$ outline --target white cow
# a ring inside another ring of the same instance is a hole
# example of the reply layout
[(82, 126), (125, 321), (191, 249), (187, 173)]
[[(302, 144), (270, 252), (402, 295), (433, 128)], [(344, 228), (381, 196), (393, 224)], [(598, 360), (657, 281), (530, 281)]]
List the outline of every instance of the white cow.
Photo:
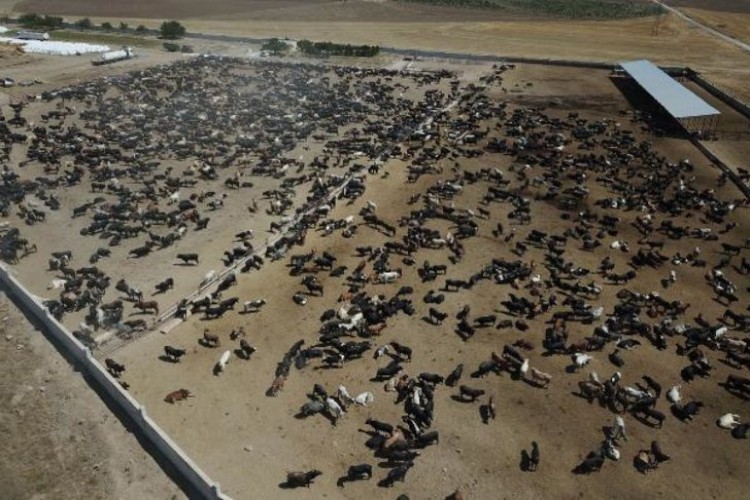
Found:
[(524, 361), (519, 369), (519, 370), (521, 374), (522, 378), (525, 378), (530, 366), (528, 358), (524, 360)]
[(619, 450), (614, 444), (611, 439), (608, 439), (603, 446), (603, 450), (606, 456), (612, 460), (617, 461), (619, 460), (621, 455)]
[(334, 420), (338, 420), (346, 412), (335, 400), (330, 397), (326, 397), (326, 402), (327, 408)]
[(215, 370), (217, 374), (223, 372), (230, 359), (231, 355), (231, 351), (227, 349), (221, 356), (215, 367)]
[(579, 369), (588, 365), (593, 358), (587, 354), (579, 354), (574, 354), (573, 358), (575, 365), (576, 369)]
[(727, 429), (732, 429), (741, 423), (740, 420), (740, 416), (736, 414), (728, 413), (723, 415), (717, 419), (717, 425), (722, 428)]
[(339, 399), (340, 400), (346, 405), (353, 403), (353, 399), (348, 392), (348, 391), (345, 386), (341, 385), (339, 385), (337, 391), (337, 395)]
[(672, 387), (667, 393), (666, 397), (670, 403), (675, 404), (681, 402), (682, 398), (680, 391), (681, 384)]
[(50, 283), (50, 285), (48, 285), (47, 290), (54, 289), (59, 289), (64, 287), (68, 280), (64, 279), (53, 279)]
[(374, 359), (377, 359), (382, 356), (389, 353), (390, 350), (388, 345), (385, 345), (380, 347), (376, 350), (374, 355)]
[(610, 249), (620, 250), (624, 252), (628, 252), (629, 248), (627, 242), (620, 240), (614, 240), (610, 245)]
[(422, 405), (422, 390), (419, 386), (415, 386), (413, 389), (412, 394), (412, 403), (417, 407), (421, 407)]
[(244, 302), (243, 307), (243, 313), (254, 312), (260, 310), (260, 308), (266, 304), (266, 300), (261, 298), (262, 299), (257, 299), (249, 301)]
[(629, 386), (624, 387), (624, 392), (630, 396), (638, 399), (642, 399), (652, 397), (648, 392)]
[(359, 405), (363, 406), (367, 406), (374, 401), (374, 396), (372, 392), (367, 391), (362, 393), (358, 395), (354, 398), (354, 402)]
[(217, 274), (215, 270), (211, 270), (206, 273), (206, 274), (201, 282), (200, 286), (202, 287), (210, 282), (216, 278)]
[(401, 277), (401, 271), (393, 271), (383, 272), (378, 275), (378, 279), (379, 283), (391, 283)]

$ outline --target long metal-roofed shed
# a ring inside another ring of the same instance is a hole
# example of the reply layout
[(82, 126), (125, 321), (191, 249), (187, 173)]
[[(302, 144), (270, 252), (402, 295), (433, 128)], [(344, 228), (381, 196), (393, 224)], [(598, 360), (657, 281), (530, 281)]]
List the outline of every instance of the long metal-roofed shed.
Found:
[(621, 62), (620, 66), (641, 88), (647, 92), (656, 103), (682, 126), (688, 133), (713, 134), (718, 124), (720, 112), (651, 62), (647, 60), (637, 60), (639, 61)]

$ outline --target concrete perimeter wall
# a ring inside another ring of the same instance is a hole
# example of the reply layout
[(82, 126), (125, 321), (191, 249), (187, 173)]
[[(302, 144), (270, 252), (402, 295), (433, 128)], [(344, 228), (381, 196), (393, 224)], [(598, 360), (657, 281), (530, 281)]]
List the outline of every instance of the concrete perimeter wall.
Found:
[(139, 404), (108, 372), (93, 356), (90, 350), (85, 347), (61, 324), (45, 308), (9, 271), (5, 265), (0, 262), (0, 287), (15, 298), (26, 314), (31, 315), (84, 371), (96, 385), (100, 389), (109, 397), (114, 404), (116, 412), (120, 413), (135, 425), (137, 432), (155, 448), (191, 490), (191, 496), (213, 500), (230, 500), (221, 492), (219, 484), (211, 480), (147, 414), (145, 407)]

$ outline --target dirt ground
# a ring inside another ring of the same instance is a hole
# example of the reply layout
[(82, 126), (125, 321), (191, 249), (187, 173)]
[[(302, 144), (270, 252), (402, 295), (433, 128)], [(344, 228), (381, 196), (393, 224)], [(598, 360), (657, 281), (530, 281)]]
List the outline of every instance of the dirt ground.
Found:
[(3, 448), (0, 458), (0, 490), (3, 498), (10, 500), (35, 499), (90, 498), (94, 499), (133, 498), (172, 499), (185, 498), (181, 491), (142, 447), (133, 435), (129, 433), (81, 377), (61, 356), (44, 336), (32, 326), (9, 299), (0, 293), (0, 432)]
[[(555, 377), (549, 390), (538, 389), (504, 376), (467, 381), (495, 396), (499, 413), (496, 421), (483, 425), (476, 405), (452, 401), (453, 390), (439, 385), (436, 391), (436, 419), (433, 427), (441, 432), (440, 444), (423, 450), (405, 482), (388, 491), (375, 485), (388, 471), (377, 466), (374, 479), (337, 488), (335, 482), (351, 463), (375, 463), (365, 446), (364, 421), (368, 416), (397, 424), (401, 409), (379, 384), (368, 380), (386, 362), (367, 356), (340, 369), (294, 368), (282, 392), (273, 399), (264, 394), (273, 379), (274, 366), (294, 341), (315, 342), (318, 319), (324, 310), (337, 307), (336, 297), (344, 289), (343, 279), (318, 275), (327, 290), (323, 298), (311, 297), (304, 308), (293, 304), (291, 295), (300, 289), (298, 277), (289, 277), (284, 260), (266, 266), (260, 271), (243, 279), (231, 293), (245, 300), (263, 297), (269, 303), (259, 314), (226, 316), (208, 323), (195, 316), (165, 334), (153, 334), (116, 352), (117, 360), (126, 364), (132, 393), (149, 408), (150, 414), (235, 498), (294, 497), (304, 493), (279, 489), (287, 470), (321, 469), (323, 473), (311, 490), (316, 496), (339, 498), (390, 498), (405, 491), (412, 498), (442, 498), (459, 486), (469, 498), (559, 498), (586, 497), (639, 498), (644, 496), (742, 498), (747, 467), (743, 444), (715, 426), (714, 419), (727, 412), (747, 413), (748, 403), (729, 395), (715, 384), (733, 371), (717, 360), (713, 377), (682, 386), (685, 393), (707, 405), (695, 422), (684, 424), (670, 416), (660, 431), (626, 417), (630, 440), (624, 444), (621, 464), (608, 463), (600, 474), (583, 479), (569, 472), (601, 438), (602, 427), (611, 424), (612, 414), (571, 394), (586, 374), (566, 374), (567, 357), (540, 357), (538, 350), (530, 353), (531, 363)], [(419, 319), (428, 309), (421, 299), (428, 289), (437, 289), (443, 282), (419, 284), (415, 269), (406, 267), (401, 281), (391, 285), (372, 285), (365, 290), (390, 296), (402, 285), (414, 286), (415, 317), (397, 316), (374, 342), (380, 346), (394, 339), (414, 347), (414, 360), (405, 367), (410, 376), (426, 371), (446, 374), (460, 361), (470, 370), (506, 343), (523, 337), (540, 346), (545, 325), (533, 320), (529, 332), (481, 330), (467, 343), (454, 334), (450, 323), (435, 327)], [(603, 73), (533, 66), (521, 66), (505, 75), (506, 94), (494, 88), (493, 95), (527, 106), (546, 105), (556, 117), (575, 111), (588, 118), (610, 117), (629, 106)], [(453, 175), (446, 161), (443, 175), (426, 176), (414, 184), (405, 183), (405, 163), (395, 159), (386, 166), (391, 176), (369, 180), (366, 198), (378, 204), (378, 215), (393, 223), (410, 208), (406, 203), (409, 196)], [(724, 307), (709, 300), (701, 269), (681, 267), (679, 284), (665, 291), (659, 282), (667, 272), (642, 270), (628, 288), (644, 293), (657, 289), (666, 297), (691, 303), (689, 318), (701, 313), (707, 318), (719, 317)], [(352, 407), (335, 428), (320, 415), (301, 420), (294, 417), (315, 382), (332, 391), (341, 383), (353, 394), (370, 389), (376, 401), (367, 408)], [(685, 359), (676, 355), (674, 344), (661, 353), (647, 345), (625, 355), (624, 380), (631, 384), (646, 372), (668, 387), (677, 383)], [(466, 241), (467, 257), (448, 271), (448, 277), (465, 277), (493, 258), (514, 258), (510, 247), (489, 233), (509, 208), (493, 205), (490, 220), (480, 222), (480, 237)], [(314, 234), (294, 253), (329, 250), (351, 269), (361, 259), (353, 254), (356, 246), (381, 244), (386, 238), (364, 226), (352, 239)], [(508, 289), (484, 282), (469, 292), (449, 293), (439, 309), (452, 314), (469, 303), (473, 314), (500, 313), (499, 301), (507, 297)], [(675, 160), (688, 158), (696, 167), (697, 186), (715, 186), (718, 174), (687, 141), (651, 137), (660, 152)], [(248, 333), (248, 341), (259, 349), (249, 362), (234, 358), (219, 377), (210, 373), (222, 350), (235, 348), (227, 333), (241, 325)], [(634, 454), (656, 438), (673, 458), (657, 472), (643, 477), (630, 465)], [(533, 229), (560, 232), (560, 213), (550, 205), (534, 201)], [(519, 470), (520, 453), (533, 440), (540, 442), (544, 459), (539, 471), (533, 476)], [(604, 255), (610, 255), (622, 270), (629, 256), (602, 247), (593, 253), (573, 252), (575, 264), (594, 268)], [(503, 155), (487, 155), (478, 159), (461, 161), (461, 170), (493, 165), (507, 173), (511, 165)], [(455, 200), (456, 208), (474, 208), (484, 190), (479, 186), (469, 186)], [(166, 344), (188, 348), (188, 355), (177, 365), (157, 359)], [(176, 406), (162, 403), (165, 393), (185, 386), (196, 396)], [(728, 238), (739, 243), (747, 233), (747, 211), (742, 210), (732, 219), (740, 224)], [(615, 369), (603, 353), (596, 354), (591, 369), (607, 378)], [(221, 337), (221, 349), (204, 348), (197, 342), (206, 327)], [(418, 253), (417, 262), (447, 263), (445, 251), (425, 250)], [(668, 255), (693, 249), (695, 241), (668, 241), (663, 252)], [(334, 218), (358, 213), (365, 200), (335, 209)], [(607, 285), (598, 302), (611, 308), (618, 286)], [(700, 242), (704, 254), (711, 262), (719, 258), (715, 244)], [(625, 223), (618, 237), (634, 243), (639, 235)], [(741, 196), (731, 185), (721, 189), (724, 200)], [(728, 271), (735, 282), (747, 287), (748, 279)], [(591, 327), (574, 327), (574, 335), (583, 337)], [(533, 249), (523, 260), (544, 260)], [(593, 199), (606, 194), (590, 184)], [(698, 221), (676, 217), (675, 222), (694, 225)], [(431, 226), (446, 232), (449, 226), (432, 221)], [(582, 109), (583, 100), (596, 103), (592, 110)], [(623, 127), (639, 129), (624, 119)], [(520, 236), (531, 228), (518, 226)]]
[[(392, 498), (405, 491), (413, 498), (441, 498), (460, 486), (469, 498), (676, 497), (743, 498), (748, 470), (744, 445), (713, 425), (717, 416), (730, 411), (748, 416), (748, 403), (727, 395), (716, 383), (732, 371), (715, 358), (716, 374), (683, 388), (687, 396), (707, 403), (696, 422), (684, 425), (669, 415), (663, 430), (655, 431), (628, 417), (629, 442), (624, 445), (622, 464), (608, 463), (599, 475), (578, 478), (569, 472), (601, 439), (601, 427), (611, 424), (612, 414), (571, 395), (582, 375), (565, 374), (566, 358), (542, 358), (532, 351), (532, 364), (556, 377), (548, 392), (495, 375), (469, 383), (496, 395), (499, 420), (482, 425), (476, 405), (458, 404), (444, 386), (437, 391), (435, 428), (441, 430), (441, 444), (425, 449), (406, 479), (390, 491), (374, 486), (387, 470), (376, 467), (375, 480), (336, 488), (335, 481), (352, 463), (375, 462), (364, 446), (363, 422), (368, 416), (396, 423), (401, 412), (379, 385), (368, 380), (383, 362), (368, 358), (339, 370), (295, 369), (278, 398), (265, 397), (276, 363), (295, 340), (315, 341), (319, 315), (334, 303), (344, 281), (325, 277), (326, 295), (298, 308), (289, 298), (300, 286), (280, 261), (242, 279), (233, 293), (245, 300), (262, 297), (269, 303), (259, 315), (232, 315), (206, 324), (195, 317), (166, 334), (153, 334), (115, 353), (126, 365), (133, 394), (177, 442), (234, 498), (321, 496), (333, 498)], [(282, 35), (467, 52), (610, 60), (647, 56), (661, 63), (694, 66), (749, 100), (750, 56), (709, 38), (669, 16), (658, 37), (650, 36), (652, 19), (616, 23), (502, 22), (465, 13), (467, 22), (445, 22), (449, 11), (436, 11), (428, 28), (401, 12), (403, 23), (376, 17), (385, 11), (366, 5), (367, 23), (324, 23), (319, 16), (350, 21), (350, 7), (329, 4), (303, 9), (299, 23), (274, 1), (274, 8), (242, 22), (206, 19), (197, 3), (189, 3), (203, 19), (186, 21), (189, 30), (260, 36)], [(7, 462), (19, 460), (12, 454), (0, 454), (0, 477), (12, 480), (0, 485), (13, 498), (79, 498), (87, 495), (99, 498), (168, 498), (182, 494), (44, 339), (17, 319), (3, 327), (15, 338), (7, 343), (0, 334), (0, 357), (14, 377), (27, 367), (43, 364), (17, 387), (0, 384), (1, 407), (22, 409), (0, 420), (0, 429), (11, 429), (13, 449), (23, 448), (29, 415), (38, 416), (41, 444), (25, 455), (22, 471), (39, 472), (39, 464), (50, 465), (43, 478), (26, 476)], [(448, 323), (438, 328), (417, 320), (428, 308), (420, 300), (430, 285), (417, 285), (415, 270), (407, 267), (402, 283), (374, 288), (389, 296), (402, 284), (415, 285), (416, 318), (397, 317), (376, 342), (399, 340), (416, 348), (409, 374), (430, 371), (446, 374), (460, 361), (471, 370), (491, 352), (524, 335), (539, 346), (545, 325), (533, 322), (530, 333), (481, 331), (468, 343), (460, 342)], [(492, 94), (522, 106), (549, 106), (561, 114), (577, 111), (590, 118), (610, 117), (629, 106), (603, 73), (523, 65), (505, 75), (506, 94)], [(0, 94), (4, 105), (9, 98), (182, 57), (145, 49), (143, 59), (93, 70), (87, 59), (32, 56), (0, 60), (0, 67), (17, 72), (16, 79), (40, 78), (49, 84)], [(372, 389), (376, 402), (369, 408), (353, 408), (336, 427), (320, 416), (298, 421), (294, 415), (315, 382), (332, 390), (343, 382), (352, 394)], [(366, 198), (378, 203), (378, 214), (393, 222), (410, 208), (403, 203), (412, 194), (452, 175), (446, 163), (443, 176), (426, 176), (415, 185), (405, 183), (405, 162), (391, 161), (389, 178), (369, 180)], [(626, 356), (625, 379), (630, 384), (646, 372), (667, 386), (677, 383), (684, 358), (646, 346)], [(248, 340), (259, 349), (251, 362), (234, 359), (219, 378), (210, 373), (222, 350), (199, 347), (196, 341), (206, 326), (220, 334), (226, 347), (228, 331), (241, 325), (249, 332)], [(452, 277), (464, 277), (495, 256), (514, 258), (509, 247), (491, 236), (490, 229), (505, 216), (503, 205), (481, 224), (480, 237), (467, 242), (467, 258), (449, 271)], [(693, 303), (688, 315), (719, 316), (724, 309), (710, 300), (701, 269), (679, 267), (680, 282), (663, 295)], [(352, 239), (311, 235), (304, 249), (329, 250), (351, 268), (357, 264), (353, 247), (384, 242), (383, 236), (365, 227)], [(479, 315), (495, 311), (508, 290), (484, 282), (471, 292), (450, 293), (441, 309), (452, 314), (468, 302)], [(690, 144), (675, 139), (646, 137), (671, 159), (691, 158), (702, 186), (714, 187), (717, 174)], [(654, 474), (641, 477), (630, 463), (635, 452), (657, 437), (673, 459)], [(240, 202), (221, 214), (202, 251), (215, 254), (225, 247), (227, 235), (249, 227), (232, 216), (244, 207)], [(111, 262), (149, 287), (174, 267), (160, 260), (143, 273), (143, 266), (117, 257)], [(325, 471), (309, 492), (278, 489), (286, 471), (315, 467)], [(49, 277), (44, 270), (51, 241), (27, 261), (30, 285), (43, 296)], [(540, 442), (544, 459), (536, 476), (519, 471), (520, 452), (534, 439)], [(559, 231), (559, 213), (534, 202), (534, 228)], [(183, 363), (172, 365), (157, 359), (166, 343), (190, 348)], [(462, 168), (510, 167), (507, 157), (492, 155), (462, 162)], [(628, 287), (643, 292), (660, 289), (661, 273), (644, 272)], [(67, 211), (56, 223), (67, 232), (53, 246), (80, 245)], [(163, 404), (164, 394), (184, 386), (197, 395), (179, 406)], [(720, 142), (714, 148), (738, 163), (744, 161), (747, 142), (726, 146)], [(164, 300), (174, 301), (215, 264), (205, 264)], [(747, 212), (739, 209), (733, 218), (740, 224), (727, 241), (739, 243), (748, 232)], [(43, 404), (51, 393), (73, 394), (64, 400), (90, 401), (73, 410), (61, 400), (48, 410)], [(475, 208), (481, 193), (479, 187), (471, 187), (455, 201), (460, 207)], [(603, 354), (596, 354), (592, 369), (607, 377), (614, 369)], [(594, 266), (608, 250), (600, 248), (595, 254), (576, 253), (581, 265)], [(247, 49), (230, 44), (207, 44), (208, 50), (239, 55)], [(45, 433), (59, 418), (60, 428), (85, 426), (85, 436), (63, 432)], [(689, 251), (695, 243), (668, 241), (665, 254)], [(335, 209), (334, 218), (357, 213), (364, 201)], [(446, 264), (445, 253), (428, 250), (418, 256)], [(464, 68), (469, 81), (488, 68), (473, 64)], [(600, 303), (611, 306), (617, 287), (608, 285)], [(713, 245), (700, 243), (711, 262), (720, 257)], [(159, 24), (141, 12), (130, 24)], [(87, 453), (63, 444), (67, 439), (86, 444)], [(727, 199), (741, 196), (729, 185), (721, 193)], [(96, 246), (86, 241), (77, 250), (86, 255)], [(622, 238), (636, 241), (637, 233), (623, 229)], [(730, 272), (743, 291), (750, 283)], [(70, 204), (85, 196), (77, 192), (64, 202)], [(106, 10), (99, 19), (112, 21), (113, 10)], [(23, 338), (27, 347), (16, 351), (15, 340)], [(699, 221), (676, 218), (680, 223), (698, 226)], [(622, 270), (627, 258), (613, 254)], [(24, 356), (24, 362), (7, 364), (15, 356)], [(258, 219), (256, 227), (264, 227), (268, 220)], [(621, 117), (625, 127), (639, 128)], [(582, 337), (588, 329), (573, 332)]]

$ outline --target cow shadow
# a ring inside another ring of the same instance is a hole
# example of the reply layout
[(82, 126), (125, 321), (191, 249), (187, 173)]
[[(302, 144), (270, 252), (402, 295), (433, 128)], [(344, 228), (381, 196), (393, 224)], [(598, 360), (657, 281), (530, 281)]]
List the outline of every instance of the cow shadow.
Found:
[(163, 354), (158, 357), (159, 361), (160, 360), (167, 363), (176, 364), (178, 361), (170, 357)]
[(452, 400), (460, 403), (469, 404), (473, 402), (469, 399), (464, 398), (460, 395), (455, 394), (450, 396)]
[(288, 481), (284, 481), (284, 482), (278, 484), (279, 488), (284, 489), (295, 489), (301, 487), (301, 486), (294, 485), (289, 483)]
[(520, 470), (524, 472), (530, 472), (531, 459), (527, 451), (525, 449), (521, 451), (521, 457), (519, 465)]
[(344, 487), (347, 482), (353, 482), (356, 480), (351, 478), (347, 475), (343, 476), (339, 477), (336, 483), (337, 487), (341, 488), (345, 488)]
[(659, 428), (657, 424), (650, 422), (645, 416), (635, 412), (631, 412), (631, 416), (636, 420), (638, 421), (644, 425), (653, 428)]
[(522, 377), (520, 380), (530, 386), (535, 388), (542, 389), (547, 388), (544, 384), (528, 378)]
[(479, 410), (480, 416), (483, 423), (483, 424), (488, 425), (490, 420), (492, 419), (492, 416), (491, 411), (489, 405), (485, 404), (481, 404), (483, 405), (480, 405)]

